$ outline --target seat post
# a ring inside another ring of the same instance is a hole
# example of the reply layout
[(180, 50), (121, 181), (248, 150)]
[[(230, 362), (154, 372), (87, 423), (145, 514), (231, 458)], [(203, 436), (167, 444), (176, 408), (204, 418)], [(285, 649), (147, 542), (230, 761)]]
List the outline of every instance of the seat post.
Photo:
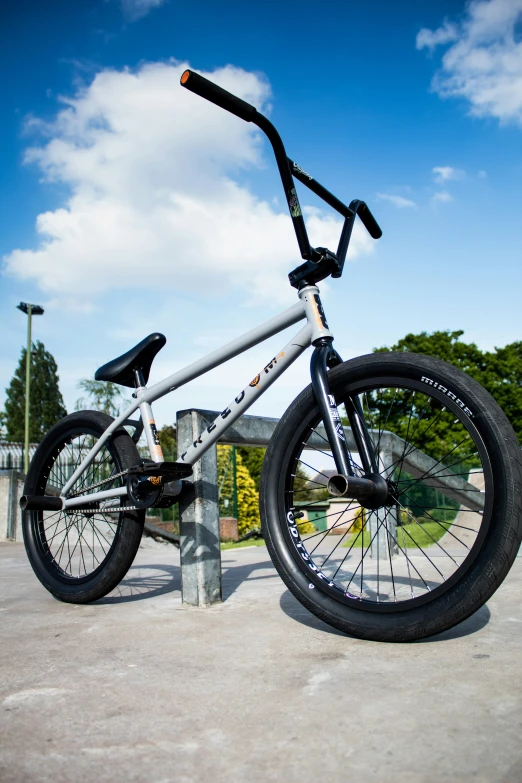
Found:
[(145, 388), (145, 382), (142, 370), (141, 368), (134, 368), (134, 378), (135, 386), (136, 390), (140, 389)]
[[(152, 458), (154, 462), (158, 463), (164, 460), (159, 438), (153, 415), (152, 409), (149, 403), (144, 400), (140, 402), (139, 407), (149, 450)], [(146, 388), (143, 373), (141, 368), (134, 368), (134, 378), (136, 390), (135, 395), (139, 402)]]

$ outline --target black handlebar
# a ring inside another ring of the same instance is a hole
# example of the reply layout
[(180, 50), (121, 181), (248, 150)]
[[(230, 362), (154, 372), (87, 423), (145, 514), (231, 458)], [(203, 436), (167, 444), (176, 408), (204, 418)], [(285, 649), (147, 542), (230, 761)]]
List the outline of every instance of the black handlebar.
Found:
[[(185, 70), (181, 77), (181, 85), (187, 89), (248, 122), (254, 122), (268, 136), (273, 148), (289, 207), (301, 254), (307, 262), (289, 274), (291, 284), (297, 287), (304, 282), (318, 281), (331, 274), (333, 278), (341, 276), (355, 216), (358, 215), (372, 237), (377, 240), (382, 236), (382, 232), (365, 201), (353, 200), (348, 207), (287, 157), (282, 140), (272, 123), (253, 106), (191, 70)], [(336, 256), (325, 248), (311, 248), (293, 181), (293, 176), (305, 185), (343, 216), (345, 220)]]
[(363, 223), (370, 235), (375, 239), (379, 239), (382, 235), (382, 231), (366, 203), (363, 201), (357, 201), (357, 207), (353, 207), (355, 202), (352, 202), (352, 207)]
[(209, 80), (190, 70), (185, 70), (181, 77), (181, 85), (187, 89), (202, 97), (242, 119), (248, 122), (252, 121), (257, 111), (253, 106), (225, 90)]

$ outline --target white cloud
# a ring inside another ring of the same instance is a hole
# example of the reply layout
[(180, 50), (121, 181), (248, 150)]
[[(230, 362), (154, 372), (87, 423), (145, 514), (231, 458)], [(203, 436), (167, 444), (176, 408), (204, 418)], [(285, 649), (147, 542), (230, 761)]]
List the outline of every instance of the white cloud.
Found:
[(522, 126), (522, 41), (516, 33), (516, 28), (522, 14), (522, 0), (476, 0), (467, 6), (467, 13), (458, 25), (449, 25), (446, 21), (443, 26), (433, 31), (424, 29), (419, 32), (416, 44), (419, 49), (426, 47), (431, 51), (436, 45), (453, 42), (442, 57), (442, 68), (435, 76), (432, 84), (433, 88), (442, 97), (460, 97), (469, 101), (471, 114), (478, 116), (492, 116), (503, 122), (514, 122)]
[(436, 46), (456, 40), (458, 36), (457, 25), (449, 24), (446, 20), (443, 25), (434, 31), (424, 28), (420, 30), (416, 38), (416, 49), (428, 48), (432, 51)]
[(377, 199), (384, 200), (388, 201), (398, 208), (400, 209), (405, 208), (417, 208), (417, 204), (413, 200), (405, 198), (401, 196), (391, 194), (377, 193)]
[(121, 0), (121, 6), (124, 16), (130, 21), (134, 21), (146, 15), (154, 8), (161, 6), (166, 0)]
[[(186, 65), (172, 62), (143, 65), (137, 72), (107, 70), (98, 74), (90, 85), (70, 99), (51, 125), (31, 124), (45, 133), (46, 142), (27, 151), (26, 161), (38, 165), (46, 180), (66, 184), (72, 193), (63, 207), (38, 215), (36, 223), (40, 241), (36, 249), (15, 249), (4, 259), (7, 273), (23, 280), (33, 279), (51, 299), (74, 300), (86, 307), (101, 294), (114, 289), (217, 291), (233, 286), (267, 296), (288, 289), (286, 274), (300, 259), (288, 211), (261, 200), (236, 180), (239, 171), (263, 165), (261, 133), (250, 123), (246, 123), (180, 87), (179, 78)], [(205, 75), (262, 110), (270, 97), (270, 86), (257, 75), (229, 66)], [(309, 210), (307, 223), (311, 242), (335, 249), (342, 222), (317, 210)], [(360, 226), (355, 227), (350, 255), (372, 251), (373, 243)], [(274, 179), (274, 191), (282, 186)]]
[(449, 192), (445, 191), (439, 191), (441, 192), (436, 192), (433, 196), (433, 200), (437, 202), (449, 202), (453, 200), (453, 198)]
[(448, 166), (439, 166), (433, 168), (432, 172), (434, 176), (434, 181), (438, 184), (442, 184), (448, 181), (455, 180), (461, 180), (465, 175), (465, 171)]
[(484, 170), (479, 170), (477, 176), (478, 178), (483, 179), (487, 178), (487, 172)]

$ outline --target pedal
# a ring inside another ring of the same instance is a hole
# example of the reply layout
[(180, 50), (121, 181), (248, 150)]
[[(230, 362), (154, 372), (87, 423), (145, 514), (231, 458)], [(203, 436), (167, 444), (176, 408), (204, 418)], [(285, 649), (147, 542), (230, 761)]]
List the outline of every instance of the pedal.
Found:
[(149, 477), (161, 477), (168, 481), (186, 478), (192, 474), (192, 466), (176, 462), (163, 462), (155, 463), (147, 461), (128, 469), (128, 476)]

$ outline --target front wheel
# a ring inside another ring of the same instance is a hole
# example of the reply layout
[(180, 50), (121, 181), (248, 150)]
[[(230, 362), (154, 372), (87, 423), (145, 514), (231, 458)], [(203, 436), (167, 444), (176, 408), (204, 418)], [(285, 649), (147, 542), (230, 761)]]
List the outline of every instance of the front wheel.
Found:
[(522, 540), (522, 452), (510, 424), (492, 397), (475, 381), (461, 371), (437, 359), (421, 355), (387, 353), (361, 357), (339, 365), (328, 373), (330, 388), (345, 423), (345, 433), (355, 475), (364, 475), (347, 420), (344, 403), (359, 398), (382, 476), (388, 481), (389, 496), (385, 506), (372, 510), (362, 508), (353, 500), (330, 497), (327, 488), (328, 479), (336, 470), (311, 387), (307, 388), (292, 404), (275, 430), (264, 461), (260, 498), (264, 534), (273, 562), (289, 589), (303, 605), (328, 624), (357, 637), (371, 640), (402, 641), (422, 638), (446, 630), (467, 618), (487, 601), (506, 576)]

